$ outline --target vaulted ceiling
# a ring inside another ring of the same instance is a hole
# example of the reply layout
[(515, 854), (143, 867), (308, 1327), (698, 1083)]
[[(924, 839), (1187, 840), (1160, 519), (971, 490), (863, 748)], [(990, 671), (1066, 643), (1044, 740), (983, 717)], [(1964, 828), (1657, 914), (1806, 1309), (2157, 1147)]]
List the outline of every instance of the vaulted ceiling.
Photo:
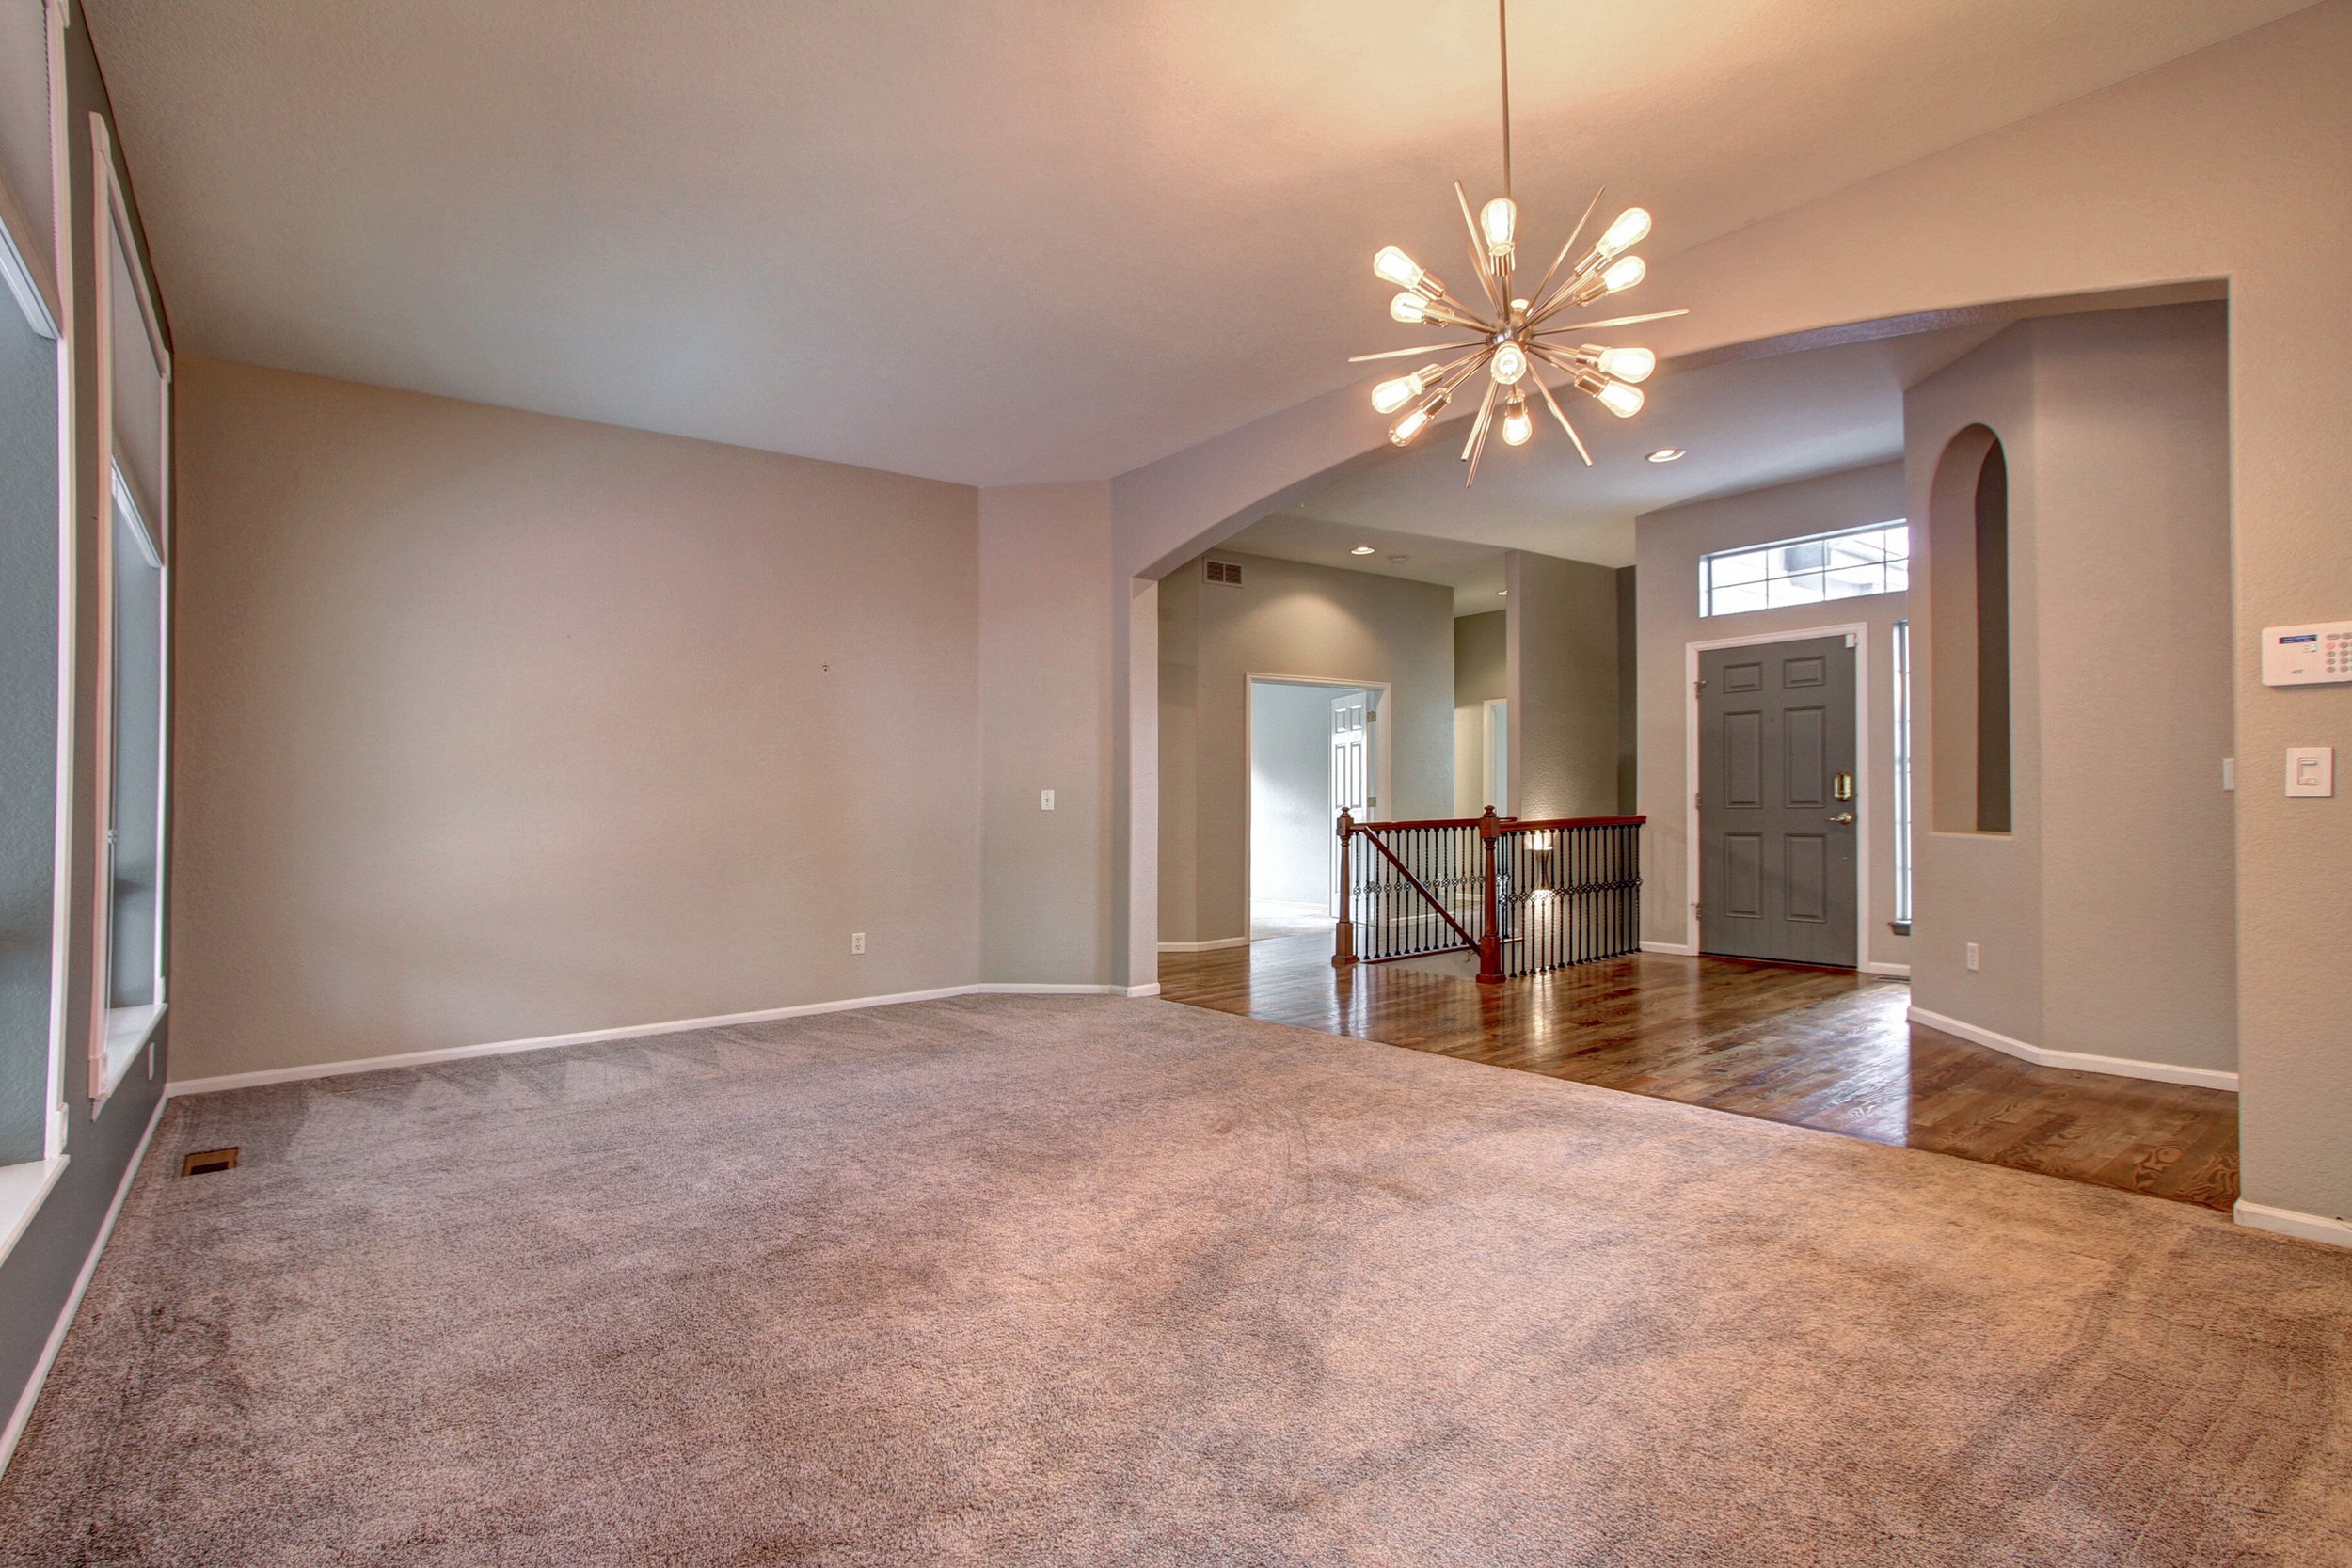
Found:
[[(1396, 341), (1368, 257), (1391, 241), (1441, 263), (1461, 251), (1449, 181), (1486, 193), (1498, 179), (1493, 8), (1484, 0), (704, 0), (690, 6), (600, 0), (86, 0), (182, 350), (976, 483), (1107, 477), (1362, 376), (1345, 356)], [(2305, 0), (1682, 0), (1609, 6), (1522, 0), (1512, 17), (1518, 185), (1531, 244), (1559, 232), (1600, 181), (1659, 216), (1652, 256), (1690, 245), (2297, 9)]]

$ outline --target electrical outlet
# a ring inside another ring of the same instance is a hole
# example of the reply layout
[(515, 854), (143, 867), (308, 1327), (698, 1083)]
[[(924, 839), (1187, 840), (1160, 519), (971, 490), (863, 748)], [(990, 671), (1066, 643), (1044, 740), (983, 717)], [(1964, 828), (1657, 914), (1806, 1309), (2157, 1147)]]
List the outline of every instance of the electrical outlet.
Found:
[(1040, 810), (1050, 812), (1056, 810), (1056, 792), (1051, 789), (1041, 790)]
[(1965, 944), (1965, 968), (1970, 972), (1980, 972), (1980, 951), (1979, 944), (1972, 942)]
[(866, 934), (862, 932), (853, 932), (850, 939), (850, 950), (853, 955), (863, 955), (866, 950)]

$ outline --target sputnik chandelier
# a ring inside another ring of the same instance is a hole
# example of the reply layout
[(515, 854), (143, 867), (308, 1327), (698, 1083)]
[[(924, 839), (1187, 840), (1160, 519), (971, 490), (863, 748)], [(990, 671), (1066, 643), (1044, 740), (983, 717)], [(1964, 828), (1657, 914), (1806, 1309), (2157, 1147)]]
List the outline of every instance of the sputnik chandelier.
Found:
[(1394, 245), (1382, 248), (1374, 259), (1375, 274), (1402, 290), (1390, 305), (1394, 321), (1472, 334), (1456, 341), (1353, 356), (1350, 363), (1428, 355), (1438, 356), (1412, 373), (1381, 382), (1373, 389), (1372, 405), (1384, 416), (1405, 410), (1389, 434), (1393, 444), (1406, 446), (1445, 408), (1467, 381), (1485, 371), (1484, 398), (1462, 453), (1471, 483), (1501, 403), (1501, 436), (1506, 446), (1524, 446), (1534, 434), (1528, 389), (1540, 396), (1588, 467), (1594, 460), (1536, 368), (1539, 363), (1565, 373), (1571, 386), (1622, 419), (1639, 413), (1645, 397), (1639, 385), (1656, 369), (1656, 355), (1644, 347), (1609, 347), (1579, 341), (1591, 333), (1689, 313), (1678, 309), (1590, 321), (1560, 319), (1642, 282), (1645, 263), (1629, 250), (1651, 231), (1650, 214), (1639, 206), (1622, 212), (1564, 276), (1560, 273), (1599, 204), (1598, 191), (1534, 289), (1516, 297), (1513, 291), (1518, 210), (1512, 196), (1506, 0), (1497, 0), (1501, 49), (1503, 192), (1473, 216), (1462, 184), (1454, 184), (1486, 309), (1473, 309), (1449, 294), (1443, 282)]

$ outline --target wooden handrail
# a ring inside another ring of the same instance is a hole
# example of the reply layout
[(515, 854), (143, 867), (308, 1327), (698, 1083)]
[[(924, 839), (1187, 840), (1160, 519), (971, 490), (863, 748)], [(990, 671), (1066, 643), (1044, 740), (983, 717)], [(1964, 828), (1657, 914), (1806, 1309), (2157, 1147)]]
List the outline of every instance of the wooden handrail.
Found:
[[(1542, 819), (1526, 819), (1496, 816), (1498, 831), (1509, 832), (1535, 830), (1548, 831), (1589, 827), (1641, 825), (1646, 822), (1645, 815)], [(1456, 819), (1434, 819), (1352, 821), (1351, 832), (1371, 832), (1389, 830), (1476, 829), (1485, 821), (1484, 817)]]

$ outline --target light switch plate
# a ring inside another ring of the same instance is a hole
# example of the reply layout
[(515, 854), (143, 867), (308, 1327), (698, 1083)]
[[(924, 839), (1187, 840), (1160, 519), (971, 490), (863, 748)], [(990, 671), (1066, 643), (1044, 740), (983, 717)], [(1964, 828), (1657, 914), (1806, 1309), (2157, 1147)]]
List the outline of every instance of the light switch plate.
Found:
[(1041, 790), (1040, 810), (1048, 812), (1056, 810), (1056, 792), (1051, 789)]
[(2271, 686), (2352, 682), (2352, 621), (2268, 627), (2263, 630), (2263, 682)]
[(2333, 796), (2333, 747), (2298, 747), (2287, 749), (2285, 792), (2288, 797), (2308, 798), (2328, 798)]

